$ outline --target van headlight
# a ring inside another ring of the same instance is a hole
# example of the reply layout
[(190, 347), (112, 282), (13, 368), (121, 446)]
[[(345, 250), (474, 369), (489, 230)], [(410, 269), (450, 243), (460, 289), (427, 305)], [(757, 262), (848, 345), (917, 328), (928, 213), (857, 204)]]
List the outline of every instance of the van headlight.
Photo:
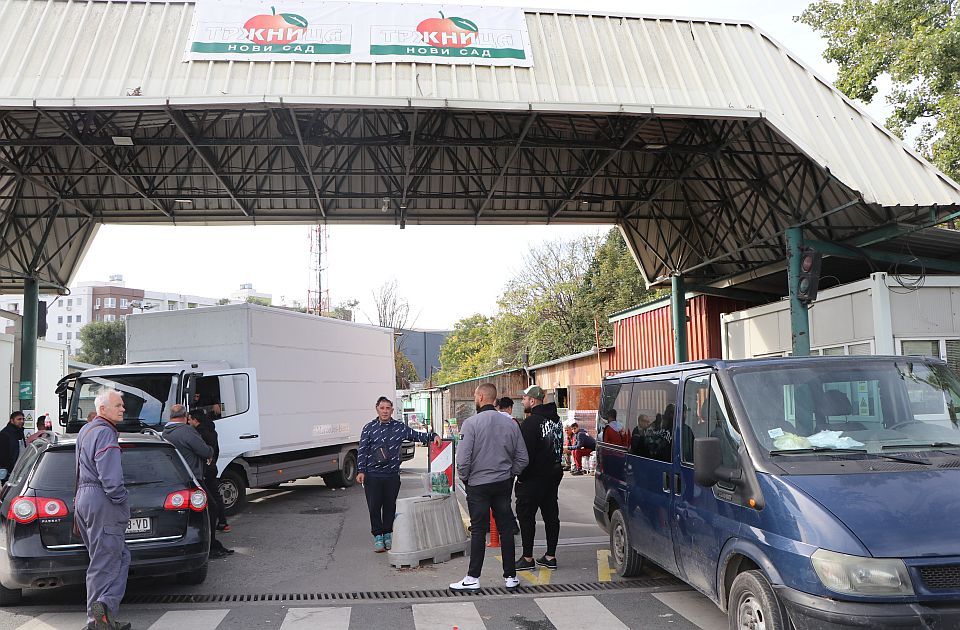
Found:
[(904, 562), (900, 559), (870, 558), (842, 554), (822, 549), (818, 549), (811, 557), (811, 561), (818, 576), (825, 587), (834, 592), (857, 595), (914, 595), (914, 590)]

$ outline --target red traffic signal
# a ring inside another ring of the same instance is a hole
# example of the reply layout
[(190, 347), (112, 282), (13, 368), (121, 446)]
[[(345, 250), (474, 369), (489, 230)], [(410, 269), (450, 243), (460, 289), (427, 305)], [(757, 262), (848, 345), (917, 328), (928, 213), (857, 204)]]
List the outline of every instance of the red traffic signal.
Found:
[(800, 272), (796, 288), (797, 296), (802, 303), (808, 304), (814, 301), (817, 296), (821, 263), (821, 254), (812, 248), (804, 247), (800, 253)]

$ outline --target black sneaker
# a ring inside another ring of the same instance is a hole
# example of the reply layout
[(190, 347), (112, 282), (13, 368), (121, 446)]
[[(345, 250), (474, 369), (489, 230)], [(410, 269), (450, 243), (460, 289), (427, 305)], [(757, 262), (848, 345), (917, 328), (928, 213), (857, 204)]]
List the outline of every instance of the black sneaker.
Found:
[(515, 565), (516, 570), (528, 570), (532, 569), (536, 566), (533, 559), (528, 559), (521, 557), (520, 559), (516, 560)]
[(548, 559), (545, 555), (540, 558), (536, 560), (536, 564), (545, 568), (553, 570), (557, 570), (557, 561), (555, 557), (552, 559)]

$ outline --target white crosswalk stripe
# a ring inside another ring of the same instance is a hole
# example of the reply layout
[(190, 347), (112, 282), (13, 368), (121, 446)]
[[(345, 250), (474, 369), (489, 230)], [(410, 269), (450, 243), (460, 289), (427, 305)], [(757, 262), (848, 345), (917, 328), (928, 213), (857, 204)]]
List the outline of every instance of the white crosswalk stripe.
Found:
[(64, 629), (78, 630), (84, 626), (87, 622), (86, 612), (79, 613), (45, 613), (29, 621), (18, 628), (18, 630), (66, 630)]
[[(259, 622), (246, 621), (247, 609), (180, 609), (176, 610), (138, 609), (133, 607), (122, 610), (120, 618), (134, 622), (135, 627), (150, 630), (226, 630), (239, 624), (246, 628), (256, 627)], [(625, 620), (631, 625), (637, 625), (627, 617), (621, 620), (602, 602), (594, 596), (539, 597), (532, 600), (556, 630), (582, 630), (586, 628), (601, 628), (605, 630), (629, 630)], [(476, 601), (416, 604), (411, 606), (413, 626), (416, 630), (494, 630), (498, 623), (481, 616), (481, 610), (489, 611), (489, 605), (483, 600)], [(356, 610), (350, 607), (295, 607), (277, 606), (272, 628), (282, 618), (278, 630), (350, 630), (369, 623), (370, 609)], [(708, 599), (692, 590), (649, 594), (676, 614), (662, 614), (662, 618), (682, 619), (702, 630), (722, 630), (727, 627), (726, 616)], [(14, 614), (5, 624), (0, 612), (0, 630), (15, 628), (19, 630), (80, 630), (86, 622), (85, 612), (44, 613), (17, 626), (24, 617)], [(400, 617), (401, 622), (394, 630), (411, 630), (409, 622)], [(517, 603), (525, 601), (529, 611), (531, 600), (517, 599)]]
[(473, 603), (439, 603), (437, 604), (420, 604), (412, 606), (416, 630), (449, 630), (454, 627), (460, 630), (486, 630), (486, 627), (478, 611)]
[(587, 627), (603, 628), (605, 630), (629, 630), (629, 628), (624, 624), (594, 597), (590, 596), (573, 596), (570, 597), (538, 598), (534, 600), (557, 630), (581, 630)]
[(229, 609), (222, 610), (201, 610), (169, 611), (165, 613), (154, 623), (150, 626), (148, 630), (207, 630), (217, 627), (229, 613)]
[(281, 626), (281, 630), (306, 630), (310, 629), (337, 630), (348, 630), (350, 624), (351, 608), (347, 607), (327, 607), (323, 608), (292, 608), (288, 610)]

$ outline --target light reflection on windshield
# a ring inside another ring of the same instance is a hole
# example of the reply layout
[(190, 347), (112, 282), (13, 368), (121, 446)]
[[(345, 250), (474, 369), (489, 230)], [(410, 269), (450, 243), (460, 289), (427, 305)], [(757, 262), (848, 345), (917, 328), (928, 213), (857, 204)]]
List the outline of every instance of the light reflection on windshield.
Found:
[(71, 421), (81, 423), (86, 421), (91, 413), (95, 413), (95, 398), (98, 392), (105, 387), (112, 387), (121, 392), (124, 402), (124, 424), (135, 424), (140, 423), (151, 426), (162, 425), (169, 417), (168, 401), (172, 400), (178, 383), (177, 374), (127, 374), (118, 376), (85, 378), (79, 380), (71, 411)]
[(902, 445), (904, 449), (921, 448), (925, 445), (960, 444), (957, 410), (960, 405), (960, 380), (945, 366), (920, 359), (884, 362), (866, 361), (861, 364), (818, 362), (758, 370), (737, 369), (733, 375), (733, 381), (745, 408), (748, 421), (762, 446), (769, 451), (817, 451), (835, 449), (865, 450), (869, 452), (891, 451)]

